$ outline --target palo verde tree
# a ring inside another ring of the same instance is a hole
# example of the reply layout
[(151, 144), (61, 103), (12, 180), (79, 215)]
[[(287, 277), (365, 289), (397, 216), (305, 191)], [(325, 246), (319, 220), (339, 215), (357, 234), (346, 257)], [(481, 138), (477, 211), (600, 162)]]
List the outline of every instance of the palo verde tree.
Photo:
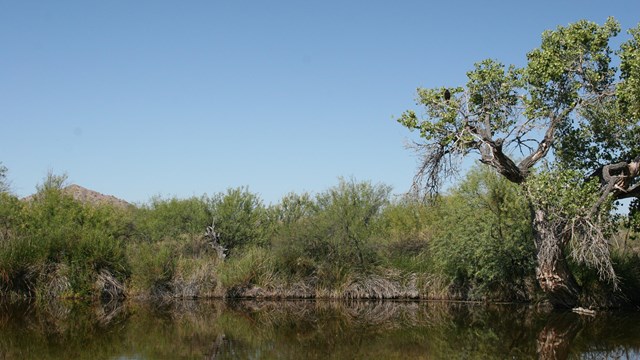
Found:
[[(611, 17), (602, 26), (585, 20), (543, 33), (541, 45), (527, 54), (527, 63), (525, 67), (506, 66), (494, 60), (483, 60), (467, 73), (468, 81), (465, 87), (419, 88), (417, 102), (423, 109), (421, 116), (411, 110), (404, 112), (398, 121), (407, 128), (420, 131), (421, 141), (415, 146), (424, 158), (414, 181), (414, 188), (424, 190), (429, 194), (436, 194), (443, 180), (457, 172), (462, 158), (475, 154), (481, 162), (493, 168), (511, 182), (522, 185), (529, 198), (537, 258), (536, 272), (538, 283), (555, 306), (569, 307), (578, 305), (581, 290), (568, 265), (569, 259), (596, 269), (602, 279), (617, 287), (617, 279), (612, 267), (607, 241), (611, 233), (611, 212), (613, 201), (632, 197), (637, 205), (640, 193), (640, 26), (629, 31), (630, 37), (615, 54), (608, 43), (620, 32), (620, 25)], [(613, 66), (612, 55), (619, 56), (619, 69)]]

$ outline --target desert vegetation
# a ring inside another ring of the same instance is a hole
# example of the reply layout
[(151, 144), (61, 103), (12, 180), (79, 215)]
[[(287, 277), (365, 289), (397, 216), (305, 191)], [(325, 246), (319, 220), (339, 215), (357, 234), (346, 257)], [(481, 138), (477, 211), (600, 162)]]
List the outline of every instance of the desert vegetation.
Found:
[[(65, 176), (48, 175), (32, 197), (22, 201), (7, 191), (0, 193), (0, 294), (5, 297), (45, 299), (56, 298), (82, 298), (111, 300), (115, 298), (213, 298), (236, 297), (280, 298), (386, 298), (536, 301), (543, 299), (535, 280), (535, 250), (531, 225), (531, 215), (521, 188), (486, 168), (475, 168), (457, 185), (430, 203), (409, 195), (395, 196), (389, 186), (341, 178), (336, 185), (318, 194), (288, 194), (275, 204), (265, 205), (258, 195), (245, 188), (235, 188), (214, 195), (184, 199), (155, 197), (144, 204), (129, 207), (79, 201), (65, 191)], [(620, 277), (620, 287), (615, 290), (595, 272), (578, 263), (570, 263), (581, 285), (588, 289), (594, 303), (604, 299), (611, 305), (639, 303), (640, 277), (638, 230), (628, 216), (618, 215), (620, 225), (612, 241), (613, 264)], [(211, 224), (225, 253), (221, 257), (204, 232)]]

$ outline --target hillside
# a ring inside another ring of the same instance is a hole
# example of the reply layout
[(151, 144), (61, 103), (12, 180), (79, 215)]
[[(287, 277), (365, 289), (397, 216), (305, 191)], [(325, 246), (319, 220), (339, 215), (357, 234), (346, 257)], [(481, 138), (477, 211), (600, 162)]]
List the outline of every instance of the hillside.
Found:
[[(73, 184), (64, 188), (62, 191), (67, 194), (72, 196), (77, 201), (87, 204), (107, 204), (118, 207), (125, 208), (131, 206), (131, 204), (123, 200), (111, 195), (106, 195), (93, 190), (88, 189), (78, 185)], [(35, 195), (31, 195), (24, 198), (25, 201), (30, 201)]]

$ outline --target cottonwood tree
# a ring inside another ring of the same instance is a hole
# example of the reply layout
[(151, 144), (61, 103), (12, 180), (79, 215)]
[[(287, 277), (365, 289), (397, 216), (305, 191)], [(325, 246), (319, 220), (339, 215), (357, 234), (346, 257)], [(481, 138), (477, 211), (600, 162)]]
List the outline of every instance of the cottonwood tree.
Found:
[[(419, 116), (414, 110), (405, 111), (397, 121), (408, 128), (419, 131), (421, 140), (415, 145), (423, 160), (414, 180), (414, 187), (435, 195), (444, 180), (457, 173), (462, 159), (474, 154), (484, 163), (512, 182), (522, 185), (529, 198), (537, 257), (536, 279), (554, 305), (568, 307), (577, 306), (581, 290), (568, 266), (568, 258), (595, 268), (603, 279), (617, 287), (617, 279), (611, 263), (607, 239), (610, 234), (612, 202), (619, 199), (633, 198), (637, 205), (640, 195), (640, 26), (629, 31), (630, 38), (615, 53), (610, 47), (610, 40), (620, 32), (620, 25), (610, 17), (602, 26), (585, 20), (543, 33), (541, 45), (527, 54), (527, 63), (525, 67), (506, 66), (494, 60), (483, 60), (467, 73), (468, 81), (465, 87), (418, 88), (417, 104), (423, 109)], [(619, 68), (614, 67), (613, 54), (618, 56)]]

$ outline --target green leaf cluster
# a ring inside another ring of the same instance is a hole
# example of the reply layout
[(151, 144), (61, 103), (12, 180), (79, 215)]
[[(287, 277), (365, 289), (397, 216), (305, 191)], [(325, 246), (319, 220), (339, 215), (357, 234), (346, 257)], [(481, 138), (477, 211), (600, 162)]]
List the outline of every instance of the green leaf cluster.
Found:
[[(546, 171), (542, 171), (529, 179), (527, 182), (527, 189), (529, 197), (536, 208), (544, 210), (547, 215), (547, 221), (560, 221), (565, 223), (577, 217), (583, 217), (588, 216), (593, 206), (599, 199), (599, 185), (596, 178), (592, 181), (585, 182), (581, 172), (575, 170), (551, 168)], [(606, 215), (611, 208), (605, 206), (602, 213)]]
[(608, 18), (603, 26), (584, 20), (579, 21), (566, 27), (559, 26), (555, 31), (545, 31), (542, 35), (542, 42), (540, 47), (531, 51), (527, 54), (528, 62), (526, 73), (528, 88), (531, 98), (528, 104), (528, 114), (533, 117), (548, 117), (549, 113), (574, 106), (582, 94), (599, 94), (608, 90), (612, 84), (615, 73), (615, 69), (610, 66), (612, 51), (609, 46), (609, 40), (620, 32), (620, 25), (612, 18)]
[(500, 133), (507, 133), (515, 124), (516, 119), (515, 114), (515, 107), (518, 103), (518, 92), (523, 84), (522, 76), (523, 70), (519, 69), (512, 65), (507, 68), (502, 64), (492, 59), (488, 59), (476, 64), (473, 70), (467, 73), (468, 81), (466, 88), (469, 94), (469, 112), (472, 114), (478, 114), (483, 116), (482, 121), (488, 121), (491, 125), (491, 134)]
[(620, 69), (622, 81), (617, 88), (617, 93), (622, 108), (622, 112), (627, 116), (636, 120), (640, 119), (640, 24), (635, 28), (631, 29), (627, 32), (631, 35), (631, 39), (621, 45), (621, 48), (618, 54), (621, 60)]

